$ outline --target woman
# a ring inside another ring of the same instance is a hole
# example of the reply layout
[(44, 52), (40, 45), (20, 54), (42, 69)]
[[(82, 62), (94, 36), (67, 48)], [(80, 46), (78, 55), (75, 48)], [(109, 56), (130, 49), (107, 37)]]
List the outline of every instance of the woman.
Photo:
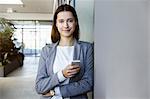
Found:
[[(75, 9), (69, 5), (65, 4), (58, 7), (54, 15), (53, 25), (52, 29), (51, 38), (53, 43), (51, 45), (47, 45), (42, 49), (41, 56), (39, 62), (39, 66), (37, 75), (36, 80), (36, 90), (38, 94), (41, 94), (43, 99), (87, 99), (87, 92), (91, 91), (93, 88), (93, 49), (92, 44), (88, 43), (89, 42), (78, 41), (79, 39), (79, 25), (77, 15)], [(72, 64), (73, 59), (74, 60), (78, 60), (78, 64)]]

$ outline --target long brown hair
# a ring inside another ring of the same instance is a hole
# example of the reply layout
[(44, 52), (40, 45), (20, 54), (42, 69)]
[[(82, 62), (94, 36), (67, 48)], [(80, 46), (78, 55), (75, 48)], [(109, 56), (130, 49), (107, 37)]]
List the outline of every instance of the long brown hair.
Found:
[(52, 30), (51, 35), (51, 39), (53, 43), (55, 43), (60, 40), (60, 34), (56, 26), (56, 22), (57, 16), (58, 13), (64, 11), (68, 11), (72, 12), (73, 15), (77, 24), (75, 30), (73, 34), (73, 37), (77, 40), (79, 40), (79, 27), (78, 18), (75, 10), (72, 6), (65, 4), (60, 6), (59, 6), (55, 12), (54, 14), (53, 21)]

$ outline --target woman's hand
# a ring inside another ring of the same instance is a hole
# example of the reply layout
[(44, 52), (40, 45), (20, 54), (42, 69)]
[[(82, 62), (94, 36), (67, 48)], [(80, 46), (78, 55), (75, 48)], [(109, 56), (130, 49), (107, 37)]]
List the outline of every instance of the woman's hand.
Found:
[(55, 94), (54, 90), (51, 90), (47, 93), (41, 95), (49, 97), (56, 95)]
[(69, 65), (63, 70), (62, 71), (62, 72), (64, 76), (64, 77), (69, 78), (73, 77), (73, 75), (74, 77), (76, 73), (77, 74), (80, 70), (80, 69), (79, 65)]
[(46, 97), (54, 96), (49, 93), (45, 93), (47, 94), (43, 94), (43, 96), (48, 96)]

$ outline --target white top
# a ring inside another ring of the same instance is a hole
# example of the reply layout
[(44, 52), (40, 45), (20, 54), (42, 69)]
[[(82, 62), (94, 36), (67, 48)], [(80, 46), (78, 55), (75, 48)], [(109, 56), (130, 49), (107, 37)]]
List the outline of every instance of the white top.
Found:
[[(57, 49), (55, 58), (53, 66), (53, 72), (56, 73), (57, 73), (58, 78), (60, 82), (64, 82), (60, 84), (64, 85), (62, 84), (68, 84), (69, 82), (69, 78), (67, 78), (67, 79), (63, 76), (62, 71), (69, 63), (70, 65), (73, 60), (74, 48), (74, 46), (57, 46)], [(54, 91), (55, 89), (55, 96), (52, 97), (52, 99), (62, 99), (62, 98), (59, 87), (55, 87)], [(64, 98), (66, 99), (70, 99), (69, 96), (68, 98)]]

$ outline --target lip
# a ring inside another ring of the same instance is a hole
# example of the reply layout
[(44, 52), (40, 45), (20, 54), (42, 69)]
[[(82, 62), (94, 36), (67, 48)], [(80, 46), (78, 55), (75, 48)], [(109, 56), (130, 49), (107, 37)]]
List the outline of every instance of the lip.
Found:
[(64, 31), (70, 31), (70, 29), (68, 30), (61, 30)]

